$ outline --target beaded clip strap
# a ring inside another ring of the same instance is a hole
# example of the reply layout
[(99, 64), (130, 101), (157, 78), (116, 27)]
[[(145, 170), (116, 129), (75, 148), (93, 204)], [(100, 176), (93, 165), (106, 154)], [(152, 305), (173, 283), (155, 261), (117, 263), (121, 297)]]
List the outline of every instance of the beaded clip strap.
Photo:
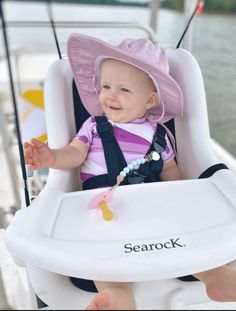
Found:
[(128, 173), (136, 167), (141, 164), (144, 164), (145, 162), (149, 162), (153, 160), (157, 162), (160, 158), (160, 154), (155, 151), (150, 152), (152, 153), (146, 155), (142, 158), (137, 159), (128, 164), (120, 173), (117, 177), (116, 180), (117, 181), (116, 184), (109, 189), (111, 191), (115, 190), (123, 181)]

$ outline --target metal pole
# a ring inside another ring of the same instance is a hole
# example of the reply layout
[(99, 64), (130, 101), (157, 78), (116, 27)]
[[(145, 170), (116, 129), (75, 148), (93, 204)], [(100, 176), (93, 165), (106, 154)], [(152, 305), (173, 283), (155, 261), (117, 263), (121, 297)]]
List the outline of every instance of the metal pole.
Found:
[(150, 23), (149, 25), (152, 30), (156, 33), (157, 33), (157, 22), (158, 18), (157, 18), (159, 10), (160, 4), (160, 0), (151, 0), (150, 5)]
[(15, 54), (13, 54), (15, 62), (16, 79), (16, 80), (18, 88), (18, 94), (21, 94), (22, 93), (22, 89), (21, 85), (20, 76), (19, 64), (20, 54), (21, 52), (16, 51)]
[[(60, 21), (55, 21), (54, 23), (55, 27), (60, 28), (127, 28), (140, 29), (147, 33), (149, 38), (154, 42), (156, 41), (156, 33), (149, 26), (140, 24), (135, 22), (82, 22)], [(27, 27), (25, 28), (36, 27), (43, 28), (47, 27), (51, 27), (50, 23), (46, 21), (8, 21), (7, 24), (8, 28), (11, 27)], [(160, 0), (156, 0), (154, 1), (158, 1)]]
[(28, 189), (27, 180), (27, 176), (24, 159), (24, 155), (23, 148), (20, 131), (20, 126), (18, 116), (18, 112), (17, 108), (16, 97), (14, 87), (13, 77), (10, 58), (10, 53), (7, 34), (6, 30), (6, 26), (3, 9), (2, 4), (2, 0), (0, 0), (0, 14), (2, 22), (2, 26), (3, 38), (5, 48), (7, 63), (8, 72), (10, 80), (10, 86), (11, 92), (14, 111), (15, 116), (16, 134), (17, 132), (18, 146), (20, 159), (22, 176), (23, 177), (24, 185), (25, 203), (27, 207), (30, 203), (30, 199)]
[(18, 192), (19, 186), (19, 178), (16, 169), (16, 159), (14, 159), (13, 153), (11, 147), (11, 140), (9, 134), (7, 130), (7, 123), (5, 119), (5, 116), (2, 108), (2, 104), (0, 101), (0, 131), (2, 138), (3, 147), (5, 152), (8, 169), (10, 173), (10, 178), (12, 186), (14, 198), (17, 209), (20, 207), (21, 201), (19, 191)]

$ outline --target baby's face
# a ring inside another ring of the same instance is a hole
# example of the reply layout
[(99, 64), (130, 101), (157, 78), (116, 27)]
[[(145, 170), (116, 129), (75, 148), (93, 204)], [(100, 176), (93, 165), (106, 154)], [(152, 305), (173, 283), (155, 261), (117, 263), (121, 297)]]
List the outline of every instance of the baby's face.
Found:
[(139, 69), (133, 66), (117, 60), (110, 59), (103, 62), (101, 69), (100, 82), (101, 89), (99, 99), (103, 110), (108, 119), (118, 123), (126, 123), (145, 116), (146, 112), (156, 104), (157, 98), (157, 94), (153, 83), (146, 73)]

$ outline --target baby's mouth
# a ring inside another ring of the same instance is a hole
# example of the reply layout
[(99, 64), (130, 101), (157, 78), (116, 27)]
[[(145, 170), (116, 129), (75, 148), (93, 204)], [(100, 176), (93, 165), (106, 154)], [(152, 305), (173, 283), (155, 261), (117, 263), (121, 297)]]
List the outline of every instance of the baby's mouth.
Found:
[(121, 110), (121, 108), (110, 106), (108, 107), (112, 110), (117, 110), (115, 111), (120, 110)]

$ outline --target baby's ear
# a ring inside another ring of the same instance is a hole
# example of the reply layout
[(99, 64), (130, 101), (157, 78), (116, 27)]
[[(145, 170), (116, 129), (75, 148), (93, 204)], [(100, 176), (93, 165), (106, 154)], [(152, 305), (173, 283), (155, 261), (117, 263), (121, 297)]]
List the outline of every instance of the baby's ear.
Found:
[(159, 100), (158, 95), (156, 91), (153, 91), (150, 96), (147, 102), (146, 106), (147, 110), (148, 110), (152, 108), (157, 104), (158, 100)]

